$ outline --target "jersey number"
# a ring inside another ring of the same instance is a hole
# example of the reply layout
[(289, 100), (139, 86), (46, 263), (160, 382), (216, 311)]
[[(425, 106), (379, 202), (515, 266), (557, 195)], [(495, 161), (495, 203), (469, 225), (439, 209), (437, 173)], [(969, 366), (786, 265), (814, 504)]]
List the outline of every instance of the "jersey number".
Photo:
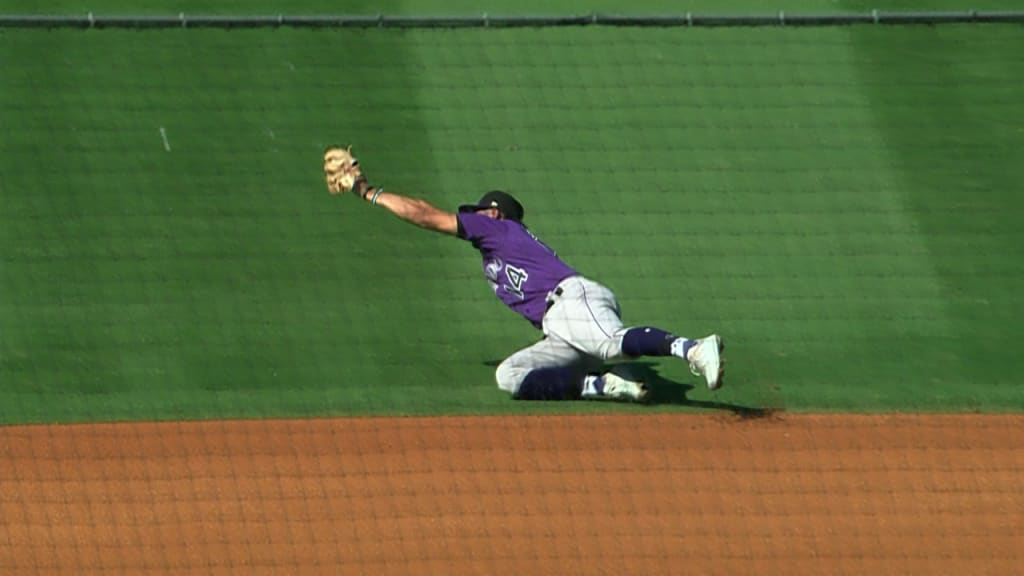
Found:
[(515, 294), (518, 298), (523, 299), (524, 295), (522, 291), (522, 286), (528, 279), (528, 274), (525, 270), (509, 265), (505, 265), (505, 272), (509, 283), (504, 285), (505, 292)]

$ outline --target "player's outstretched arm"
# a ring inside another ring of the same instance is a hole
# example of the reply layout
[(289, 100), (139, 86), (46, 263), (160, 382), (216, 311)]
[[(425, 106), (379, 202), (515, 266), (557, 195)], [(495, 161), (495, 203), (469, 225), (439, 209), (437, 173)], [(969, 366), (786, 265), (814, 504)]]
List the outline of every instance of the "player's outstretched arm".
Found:
[(324, 151), (323, 168), (328, 191), (333, 195), (352, 192), (361, 199), (386, 208), (400, 218), (421, 227), (456, 236), (458, 230), (458, 223), (456, 215), (442, 210), (423, 200), (386, 192), (381, 188), (370, 186), (357, 160), (353, 155), (350, 147), (330, 146)]
[(422, 199), (412, 198), (369, 186), (362, 180), (357, 185), (355, 189), (358, 196), (371, 203), (385, 208), (403, 220), (424, 228), (451, 235), (456, 235), (458, 228), (457, 218), (455, 214), (443, 210)]

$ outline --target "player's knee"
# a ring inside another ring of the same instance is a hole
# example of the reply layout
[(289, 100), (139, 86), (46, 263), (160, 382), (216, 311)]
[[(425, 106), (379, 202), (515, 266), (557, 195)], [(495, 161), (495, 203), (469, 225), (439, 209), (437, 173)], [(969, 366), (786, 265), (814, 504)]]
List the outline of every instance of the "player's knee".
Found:
[(506, 360), (497, 367), (495, 374), (496, 381), (499, 388), (513, 395), (517, 392), (522, 381), (525, 376), (525, 373)]
[(605, 361), (609, 361), (622, 357), (622, 334), (619, 333), (601, 340), (596, 348), (596, 356)]

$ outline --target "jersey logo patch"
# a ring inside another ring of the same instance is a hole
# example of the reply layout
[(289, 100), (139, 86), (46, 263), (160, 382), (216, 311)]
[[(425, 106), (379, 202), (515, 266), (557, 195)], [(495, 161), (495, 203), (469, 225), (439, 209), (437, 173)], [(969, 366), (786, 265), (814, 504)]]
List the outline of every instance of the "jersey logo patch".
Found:
[(501, 259), (494, 259), (487, 262), (484, 269), (485, 276), (490, 281), (494, 283), (498, 283), (498, 276), (504, 264)]

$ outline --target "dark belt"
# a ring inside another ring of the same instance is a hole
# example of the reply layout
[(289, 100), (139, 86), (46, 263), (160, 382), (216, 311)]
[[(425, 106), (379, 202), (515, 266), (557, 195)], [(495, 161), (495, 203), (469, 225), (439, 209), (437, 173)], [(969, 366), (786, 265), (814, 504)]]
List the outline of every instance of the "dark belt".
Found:
[(548, 299), (546, 303), (546, 311), (551, 309), (555, 302), (554, 297), (560, 297), (563, 293), (562, 287), (557, 287), (553, 292), (553, 296)]

